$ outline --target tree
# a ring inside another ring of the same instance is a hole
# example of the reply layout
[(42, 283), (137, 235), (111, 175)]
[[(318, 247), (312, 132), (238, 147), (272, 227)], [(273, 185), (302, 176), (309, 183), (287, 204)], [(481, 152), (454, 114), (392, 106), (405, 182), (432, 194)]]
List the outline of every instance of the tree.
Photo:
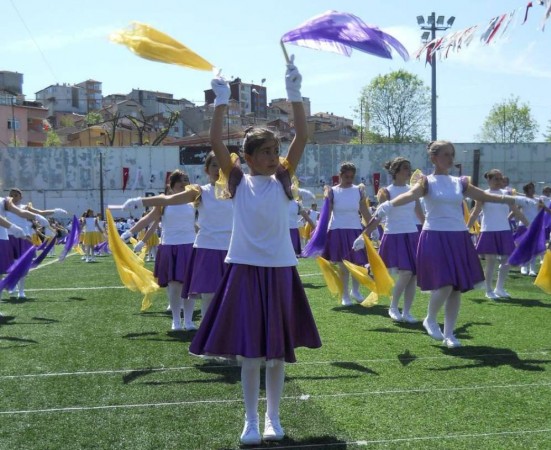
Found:
[(51, 129), (49, 130), (48, 130), (46, 135), (46, 139), (44, 143), (44, 147), (57, 147), (61, 146), (61, 140), (57, 133), (52, 129)]
[(75, 122), (75, 120), (73, 117), (69, 116), (62, 116), (60, 120), (60, 125), (63, 127), (70, 127), (74, 126)]
[(90, 126), (102, 123), (104, 120), (103, 116), (98, 112), (94, 111), (92, 111), (85, 115), (85, 122), (87, 126)]
[(544, 134), (544, 138), (545, 142), (551, 142), (551, 120), (550, 120), (547, 127), (546, 132), (546, 134)]
[(520, 104), (519, 97), (512, 97), (494, 105), (482, 126), (479, 138), (481, 142), (506, 143), (518, 143), (533, 142), (539, 126), (535, 119), (532, 117), (530, 107), (526, 104)]
[(170, 130), (176, 123), (180, 116), (179, 111), (171, 111), (168, 121), (154, 140), (151, 146), (159, 146), (168, 134)]
[(364, 87), (361, 94), (359, 109), (361, 113), (362, 128), (366, 123), (364, 135), (366, 136), (365, 142), (391, 142), (395, 143), (422, 142), (427, 140), (430, 123), (430, 110), (431, 106), (430, 89), (415, 75), (403, 70), (399, 70), (386, 75), (380, 75), (373, 79), (368, 86)]

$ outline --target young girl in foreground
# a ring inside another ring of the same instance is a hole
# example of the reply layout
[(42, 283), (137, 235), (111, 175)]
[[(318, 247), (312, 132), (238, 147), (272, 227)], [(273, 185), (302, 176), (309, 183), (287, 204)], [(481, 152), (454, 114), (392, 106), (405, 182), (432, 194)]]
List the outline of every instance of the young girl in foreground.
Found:
[[(448, 175), (448, 171), (453, 167), (455, 152), (453, 144), (447, 141), (434, 141), (429, 144), (428, 153), (434, 168), (434, 173), (423, 178), (408, 191), (380, 205), (376, 212), (377, 216), (385, 216), (394, 208), (424, 197), (426, 212), (425, 221), (420, 235), (416, 261), (418, 285), (423, 291), (431, 291), (428, 312), (423, 324), (429, 336), (444, 343), (448, 347), (453, 348), (461, 345), (455, 336), (454, 331), (460, 307), (461, 293), (471, 290), (485, 280), (481, 265), (463, 218), (462, 203), (464, 196), (479, 201), (512, 204), (523, 199), (504, 195), (497, 195), (485, 192), (470, 184), (467, 177), (456, 177)], [(444, 334), (440, 328), (436, 319), (438, 313), (445, 304)]]
[(253, 129), (246, 134), (242, 149), (251, 174), (244, 174), (240, 168), (233, 165), (227, 148), (223, 142), (223, 127), (230, 91), (228, 83), (219, 77), (211, 82), (216, 95), (215, 109), (210, 131), (211, 145), (223, 173), (229, 181), (228, 187), (234, 206), (232, 237), (226, 260), (229, 266), (195, 337), (190, 346), (191, 354), (229, 357), (241, 361), (241, 377), (245, 408), (245, 425), (240, 439), (242, 444), (256, 445), (261, 442), (258, 411), (261, 363), (266, 363), (266, 389), (267, 409), (263, 436), (265, 440), (282, 440), (285, 434), (279, 419), (279, 406), (284, 384), (284, 362), (296, 362), (294, 348), (302, 346), (312, 348), (320, 347), (321, 343), (305, 292), (296, 269), (297, 261), (289, 235), (288, 204), (293, 198), (291, 190), (291, 174), (297, 166), (306, 144), (306, 120), (300, 92), (301, 75), (292, 63), (287, 66), (286, 83), (288, 100), (292, 102), (296, 133), (283, 164), (279, 161), (279, 141), (273, 133), (266, 129)]

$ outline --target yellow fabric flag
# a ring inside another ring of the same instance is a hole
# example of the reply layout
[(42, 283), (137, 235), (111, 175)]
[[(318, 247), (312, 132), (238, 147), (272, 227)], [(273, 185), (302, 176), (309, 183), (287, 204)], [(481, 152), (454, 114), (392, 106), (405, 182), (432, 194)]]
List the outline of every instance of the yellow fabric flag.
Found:
[(551, 294), (551, 250), (547, 250), (543, 259), (543, 263), (535, 280), (534, 284), (548, 294)]
[(374, 291), (376, 290), (376, 286), (375, 282), (372, 277), (368, 273), (368, 271), (366, 267), (356, 265), (347, 260), (343, 260), (344, 265), (348, 270), (354, 279), (358, 281), (361, 285), (367, 287), (369, 290)]
[(213, 70), (214, 66), (203, 58), (179, 42), (167, 35), (146, 24), (137, 22), (133, 22), (128, 30), (121, 30), (114, 33), (109, 37), (111, 41), (127, 46), (134, 53), (143, 58), (154, 61), (163, 63), (179, 65), (195, 69), (208, 71)]
[(108, 242), (122, 283), (131, 291), (138, 291), (145, 295), (142, 304), (141, 311), (148, 309), (151, 305), (151, 301), (149, 295), (159, 289), (152, 272), (144, 267), (144, 262), (123, 242), (118, 233), (110, 210), (106, 210), (106, 215), (108, 231)]
[(378, 295), (389, 296), (391, 295), (394, 285), (394, 281), (390, 275), (383, 261), (373, 246), (370, 240), (364, 232), (363, 234), (367, 256), (376, 286), (374, 290)]
[(410, 178), (410, 185), (413, 186), (418, 183), (418, 182), (423, 176), (423, 174), (421, 170), (420, 169), (416, 169), (412, 174)]
[(339, 272), (330, 262), (320, 256), (316, 258), (316, 259), (324, 277), (326, 283), (329, 290), (333, 295), (337, 296), (339, 303), (343, 294), (343, 287)]
[[(230, 198), (230, 194), (228, 188), (228, 180), (225, 175), (221, 169), (219, 169), (219, 175), (217, 180), (215, 183), (215, 197), (218, 199), (226, 199)], [(239, 156), (235, 153), (231, 153), (230, 156), (232, 165), (234, 166), (240, 163)]]
[(81, 244), (78, 244), (74, 246), (73, 249), (76, 253), (82, 256), (86, 255), (85, 254), (80, 245)]
[[(470, 215), (467, 203), (464, 199), (463, 201), (463, 207), (465, 225), (466, 223), (467, 225), (470, 219)], [(479, 222), (475, 221), (469, 231), (472, 234), (476, 234), (476, 235), (480, 234), (481, 227)]]

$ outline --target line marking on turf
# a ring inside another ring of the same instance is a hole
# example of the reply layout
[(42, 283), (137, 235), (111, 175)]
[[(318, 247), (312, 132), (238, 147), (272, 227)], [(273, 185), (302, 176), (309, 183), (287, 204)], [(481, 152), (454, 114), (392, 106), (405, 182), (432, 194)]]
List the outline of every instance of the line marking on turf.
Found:
[[(47, 263), (42, 263), (38, 266), (34, 268), (30, 269), (29, 273), (30, 272), (32, 272), (41, 268), (43, 268), (55, 263), (59, 263), (60, 262), (56, 257), (54, 260), (46, 262)], [(66, 258), (71, 257), (77, 254), (78, 253), (74, 252), (67, 255)]]
[[(117, 369), (86, 371), (41, 373), (31, 374), (5, 375), (0, 375), (0, 380), (5, 379), (38, 378), (45, 377), (79, 376), (100, 375), (109, 375), (122, 373), (143, 372), (155, 372), (192, 370), (197, 369), (201, 365), (189, 365), (191, 366), (167, 367), (145, 367), (130, 369)], [(310, 361), (293, 363), (286, 366), (290, 371), (294, 367), (333, 364), (358, 363), (376, 363), (397, 362), (397, 358), (379, 358), (377, 359), (360, 359), (352, 361), (328, 360), (330, 361)], [(425, 357), (421, 356), (410, 359), (417, 362), (455, 359), (456, 355), (443, 355), (439, 356), (429, 356)], [(490, 359), (496, 357), (513, 357), (512, 353), (493, 353), (489, 354), (478, 354), (464, 355), (462, 356), (473, 358), (486, 358)], [(514, 355), (540, 355), (544, 356), (549, 354), (547, 348), (542, 350), (518, 352)], [(235, 368), (236, 366), (232, 364), (224, 364), (216, 365), (212, 364), (207, 367), (215, 369), (226, 368)]]
[[(305, 401), (313, 399), (333, 398), (337, 399), (341, 398), (377, 395), (416, 394), (424, 393), (459, 392), (481, 390), (486, 390), (528, 388), (546, 387), (551, 386), (551, 379), (547, 382), (541, 383), (499, 385), (481, 385), (445, 388), (437, 388), (431, 387), (427, 388), (386, 390), (328, 394), (303, 394), (299, 396), (283, 396), (282, 399), (286, 400)], [(61, 412), (71, 412), (97, 410), (140, 408), (175, 406), (182, 406), (235, 403), (242, 403), (242, 399), (215, 399), (211, 400), (201, 400), (174, 402), (166, 402), (135, 404), (103, 405), (95, 406), (82, 406), (25, 410), (16, 410), (0, 411), (0, 415), (8, 415)], [(259, 400), (266, 401), (265, 397)]]

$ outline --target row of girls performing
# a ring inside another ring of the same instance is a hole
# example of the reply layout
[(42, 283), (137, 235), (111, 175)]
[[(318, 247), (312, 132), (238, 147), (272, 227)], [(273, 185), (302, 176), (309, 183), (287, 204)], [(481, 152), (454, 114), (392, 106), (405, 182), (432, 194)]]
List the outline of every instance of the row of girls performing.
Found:
[[(153, 208), (122, 239), (147, 228), (143, 241), (161, 224), (162, 230), (154, 270), (159, 286), (167, 288), (173, 330), (195, 330), (192, 318), (195, 300), (200, 299), (202, 320), (189, 348), (191, 354), (206, 357), (228, 358), (240, 362), (246, 421), (240, 439), (242, 444), (258, 444), (263, 440), (282, 440), (285, 434), (280, 422), (279, 407), (284, 381), (284, 363), (296, 362), (294, 349), (298, 347), (319, 348), (321, 341), (297, 268), (298, 262), (291, 238), (289, 212), (296, 218), (297, 213), (292, 178), (307, 142), (306, 121), (300, 90), (302, 79), (292, 59), (288, 62), (285, 80), (287, 96), (293, 108), (295, 135), (285, 158), (280, 158), (278, 137), (269, 129), (251, 128), (244, 133), (242, 151), (249, 173), (241, 169), (239, 156), (230, 154), (223, 140), (223, 126), (230, 94), (228, 82), (220, 76), (210, 82), (216, 97), (210, 132), (212, 151), (206, 158), (205, 166), (210, 182), (202, 186), (191, 185), (186, 174), (176, 169), (170, 176), (170, 192), (160, 196), (130, 198), (122, 207), (126, 209)], [(363, 268), (368, 262), (365, 236), (381, 224), (385, 226), (378, 253), (387, 268), (397, 273), (389, 313), (394, 320), (415, 321), (410, 312), (416, 289), (432, 292), (423, 324), (429, 336), (450, 348), (461, 345), (454, 335), (462, 294), (485, 282), (484, 271), (464, 218), (463, 200), (469, 198), (479, 203), (485, 219), (496, 214), (497, 209), (486, 209), (489, 204), (513, 212), (523, 221), (519, 206), (526, 207), (527, 198), (491, 188), (485, 191), (471, 184), (467, 178), (448, 175), (454, 164), (455, 149), (450, 141), (436, 141), (428, 144), (428, 154), (435, 170), (409, 186), (411, 167), (407, 160), (398, 158), (386, 164), (394, 182), (384, 189), (380, 205), (373, 213), (369, 210), (362, 187), (354, 184), (356, 169), (352, 163), (342, 163), (339, 184), (328, 189), (312, 236), (301, 255), (308, 257), (320, 257), (336, 266), (342, 289), (342, 304), (346, 306), (363, 300), (355, 277), (351, 282), (347, 262)], [(261, 364), (266, 366), (266, 410), (263, 435), (259, 431), (258, 403)], [(484, 232), (494, 237), (494, 242), (480, 249), (487, 255), (501, 255), (505, 234), (483, 226), (479, 244), (484, 244)], [(440, 328), (437, 316), (444, 307), (444, 329)], [(398, 305), (403, 294), (405, 302), (401, 312)]]

